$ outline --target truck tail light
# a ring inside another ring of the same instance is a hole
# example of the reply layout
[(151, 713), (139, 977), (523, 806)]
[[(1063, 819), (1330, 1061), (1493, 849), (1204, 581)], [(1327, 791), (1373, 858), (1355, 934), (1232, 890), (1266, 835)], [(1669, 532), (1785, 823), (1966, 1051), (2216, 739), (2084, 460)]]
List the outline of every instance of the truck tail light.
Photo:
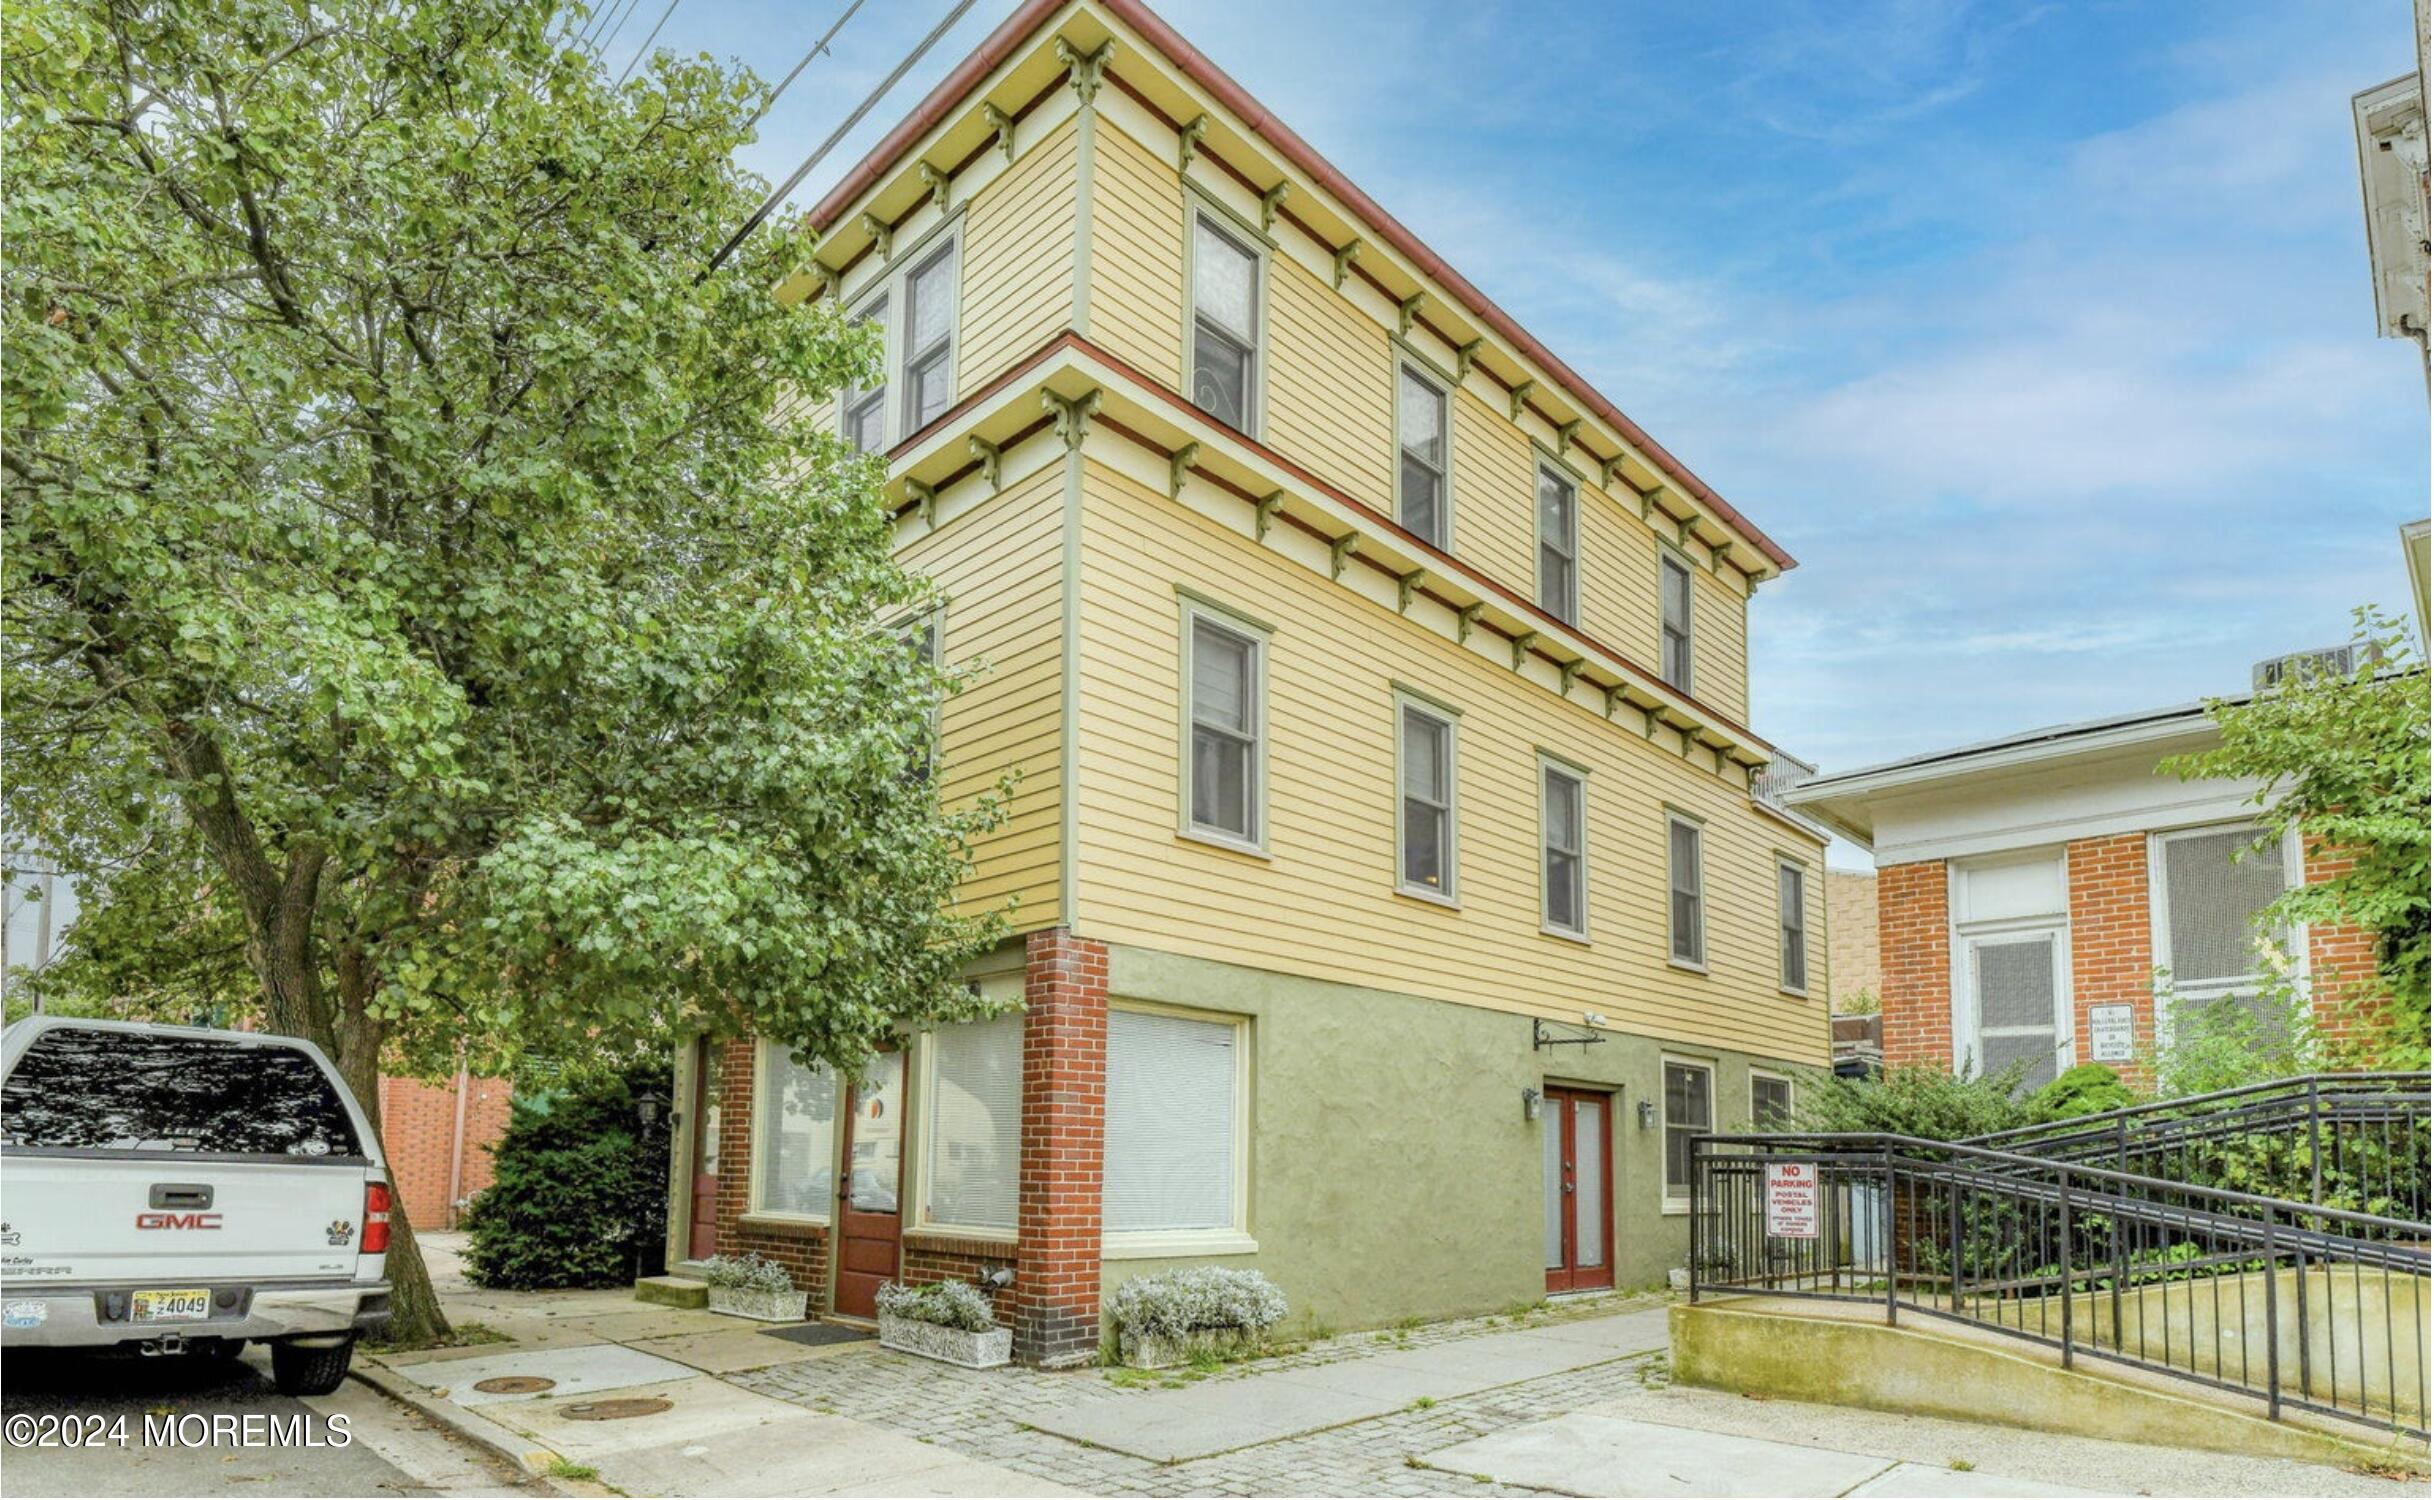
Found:
[(364, 1204), (364, 1227), (359, 1252), (367, 1255), (385, 1253), (391, 1243), (390, 1214), (392, 1206), (391, 1190), (386, 1183), (374, 1181), (366, 1184)]

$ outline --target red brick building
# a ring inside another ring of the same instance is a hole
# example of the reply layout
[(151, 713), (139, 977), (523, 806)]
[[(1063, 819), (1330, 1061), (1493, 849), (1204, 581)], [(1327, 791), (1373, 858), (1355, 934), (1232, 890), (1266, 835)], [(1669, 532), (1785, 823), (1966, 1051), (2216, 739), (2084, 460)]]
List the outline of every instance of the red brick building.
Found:
[(2169, 1035), (2175, 1008), (2257, 996), (2268, 965), (2286, 962), (2328, 1029), (2345, 1024), (2343, 1000), (2375, 964), (2370, 936), (2345, 926), (2272, 934), (2283, 959), (2262, 948), (2256, 915), (2294, 882), (2325, 880), (2341, 868), (2339, 856), (2292, 839), (2260, 850), (2253, 782), (2181, 779), (2159, 769), (2165, 758), (2210, 748), (2217, 734), (2202, 706), (2195, 704), (2040, 730), (1815, 779), (1787, 791), (1785, 799), (1873, 850), (1877, 865), (1885, 1062), (1995, 1070), (2025, 1058), (2032, 1083), (2082, 1062), (2101, 1062), (2134, 1076)]
[(418, 1231), (454, 1229), (461, 1218), (461, 1206), (493, 1181), (493, 1150), (507, 1125), (512, 1089), (507, 1079), (460, 1076), (437, 1084), (400, 1076), (384, 1076), (380, 1083), (380, 1108), (383, 1140), (393, 1185), (411, 1224)]

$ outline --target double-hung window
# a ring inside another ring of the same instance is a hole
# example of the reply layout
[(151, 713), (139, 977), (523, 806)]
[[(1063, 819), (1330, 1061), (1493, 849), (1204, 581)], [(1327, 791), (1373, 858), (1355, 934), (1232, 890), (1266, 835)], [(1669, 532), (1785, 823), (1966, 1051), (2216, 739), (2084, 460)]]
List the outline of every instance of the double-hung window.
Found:
[(905, 283), (903, 335), (904, 434), (913, 434), (946, 412), (953, 399), (956, 247), (951, 239), (912, 270)]
[(1778, 864), (1780, 987), (1787, 992), (1806, 995), (1807, 942), (1805, 897), (1806, 891), (1805, 870), (1799, 865), (1786, 861)]
[(1398, 522), (1408, 531), (1442, 550), (1448, 546), (1449, 461), (1448, 456), (1448, 396), (1446, 390), (1406, 363), (1399, 366), (1397, 404), (1399, 459), (1397, 505)]
[[(887, 447), (887, 384), (883, 375), (878, 385), (868, 388), (849, 387), (843, 397), (843, 434), (849, 447), (857, 454), (883, 452)], [(888, 300), (883, 296), (867, 304), (854, 318), (856, 323), (873, 325), (884, 343), (888, 320)], [(881, 368), (886, 369), (883, 353)]]
[(1451, 902), (1456, 899), (1456, 723), (1449, 714), (1408, 699), (1398, 703), (1398, 889), (1404, 893)]
[(1695, 823), (1678, 815), (1668, 817), (1669, 956), (1675, 964), (1693, 967), (1705, 966), (1702, 829)]
[(926, 1224), (1012, 1233), (1017, 1227), (1022, 1076), (1022, 1018), (1017, 1014), (942, 1028), (929, 1036), (930, 1081), (923, 1193)]
[(1114, 1249), (1126, 1236), (1212, 1236), (1243, 1231), (1241, 1180), (1246, 1025), (1233, 1021), (1112, 1007), (1107, 1014), (1105, 1136), (1101, 1224)]
[(1578, 772), (1555, 762), (1541, 760), (1542, 926), (1549, 932), (1580, 939), (1588, 936), (1585, 900), (1586, 804), (1585, 778)]
[(2264, 910), (2289, 887), (2285, 848), (2270, 841), (2259, 848), (2260, 831), (2251, 825), (2198, 829), (2159, 835), (2154, 839), (2156, 962), (2166, 973), (2171, 1005), (2164, 1021), (2167, 1032), (2175, 1018), (2231, 1005), (2248, 1011), (2256, 1025), (2279, 1029), (2280, 1018), (2266, 1014), (2258, 996), (2258, 981), (2270, 949), (2291, 950), (2291, 933), (2259, 923)]
[(1664, 682), (1682, 692), (1692, 691), (1692, 583), (1689, 568), (1683, 560), (1669, 552), (1660, 553), (1661, 633), (1660, 673)]
[(1565, 623), (1575, 622), (1578, 602), (1578, 487), (1549, 465), (1541, 464), (1538, 475), (1538, 605)]
[(1191, 398), (1197, 406), (1239, 431), (1251, 431), (1258, 353), (1260, 259), (1238, 234), (1219, 225), (1208, 211), (1193, 214)]
[(1185, 606), (1185, 700), (1188, 714), (1183, 829), (1188, 833), (1257, 848), (1265, 837), (1262, 807), (1265, 660), (1266, 642), (1259, 632), (1188, 601)]
[(1692, 1137), (1713, 1129), (1713, 1068), (1707, 1064), (1666, 1059), (1664, 1063), (1663, 1136), (1664, 1163), (1663, 1206), (1666, 1211), (1684, 1211), (1690, 1206), (1693, 1171)]
[(754, 1102), (753, 1210), (764, 1214), (826, 1219), (835, 1189), (834, 1156), (837, 1092), (835, 1074), (823, 1066), (806, 1067), (793, 1060), (784, 1048), (765, 1041), (760, 1044), (760, 1079)]

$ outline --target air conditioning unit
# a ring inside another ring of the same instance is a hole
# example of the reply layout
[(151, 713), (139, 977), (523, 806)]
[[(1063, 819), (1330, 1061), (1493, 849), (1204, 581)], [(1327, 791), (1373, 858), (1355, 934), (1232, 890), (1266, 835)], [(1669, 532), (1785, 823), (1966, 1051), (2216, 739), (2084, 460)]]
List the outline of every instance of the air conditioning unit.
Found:
[(2347, 678), (2355, 674), (2361, 662), (2379, 659), (2380, 655), (2370, 644), (2360, 643), (2292, 653), (2256, 662), (2252, 668), (2252, 688), (2260, 692), (2283, 685), (2322, 677)]

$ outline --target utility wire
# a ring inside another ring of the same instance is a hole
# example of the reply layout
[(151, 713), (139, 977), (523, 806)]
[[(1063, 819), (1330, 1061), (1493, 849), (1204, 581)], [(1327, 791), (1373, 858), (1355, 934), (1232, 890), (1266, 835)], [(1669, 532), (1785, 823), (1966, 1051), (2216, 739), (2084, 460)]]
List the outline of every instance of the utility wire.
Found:
[(706, 278), (726, 260), (784, 199), (942, 37), (971, 7), (975, 0), (959, 0), (949, 12), (887, 76), (761, 205), (715, 254), (702, 275)]
[(659, 19), (618, 76), (613, 87), (622, 85), (649, 52), (652, 45), (681, 0), (670, 0)]
[(604, 58), (606, 48), (613, 43), (614, 38), (639, 7), (640, 0), (627, 0), (624, 9), (608, 32), (599, 39), (594, 49), (596, 57)]
[(852, 0), (845, 9), (780, 82), (747, 123), (747, 132), (757, 125), (779, 98), (803, 71), (813, 58), (825, 53), (830, 43), (846, 23), (861, 7), (865, 0)]
[(583, 25), (576, 38), (578, 44), (596, 52), (597, 37), (604, 31), (609, 20), (631, 0), (601, 0), (600, 4), (587, 15)]

